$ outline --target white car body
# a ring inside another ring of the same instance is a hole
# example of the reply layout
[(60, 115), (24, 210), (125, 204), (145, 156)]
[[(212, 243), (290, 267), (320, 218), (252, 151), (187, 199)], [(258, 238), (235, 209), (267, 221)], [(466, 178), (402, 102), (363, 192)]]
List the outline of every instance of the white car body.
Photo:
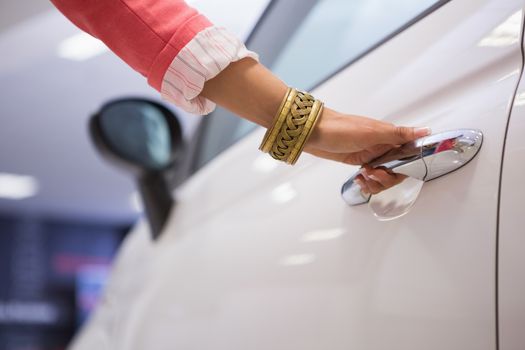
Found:
[[(460, 170), (425, 184), (409, 214), (391, 221), (377, 221), (367, 205), (348, 207), (340, 197), (340, 186), (357, 168), (304, 155), (295, 167), (278, 164), (257, 150), (264, 130), (257, 130), (220, 155), (176, 191), (177, 202), (163, 235), (153, 243), (144, 223), (139, 223), (120, 250), (105, 297), (94, 316), (72, 346), (74, 350), (111, 349), (243, 349), (418, 349), (434, 350), (452, 349), (525, 349), (524, 324), (523, 234), (520, 197), (525, 196), (520, 161), (524, 159), (524, 85), (519, 87), (519, 98), (513, 99), (522, 73), (522, 0), (451, 0), (312, 91), (329, 106), (342, 112), (373, 116), (399, 124), (431, 127), (436, 132), (463, 128), (480, 129), (484, 134), (484, 145), (476, 158)], [(500, 174), (507, 124), (512, 111), (504, 168), (501, 210), (499, 217)], [(498, 253), (498, 231), (502, 241)]]

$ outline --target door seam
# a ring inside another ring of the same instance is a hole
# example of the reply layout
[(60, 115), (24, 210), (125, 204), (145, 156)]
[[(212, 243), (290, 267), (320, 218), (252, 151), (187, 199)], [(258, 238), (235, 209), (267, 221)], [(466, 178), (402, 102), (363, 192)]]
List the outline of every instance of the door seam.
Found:
[(495, 329), (496, 350), (500, 350), (499, 300), (499, 240), (501, 205), (501, 196), (503, 173), (506, 145), (510, 122), (513, 110), (514, 110), (514, 103), (523, 77), (525, 58), (524, 44), (525, 32), (525, 12), (523, 6), (521, 10), (522, 14), (520, 40), (520, 45), (521, 63), (518, 81), (515, 88), (510, 102), (510, 106), (506, 123), (505, 128), (502, 149), (499, 175), (498, 188), (497, 210), (496, 227), (495, 256)]

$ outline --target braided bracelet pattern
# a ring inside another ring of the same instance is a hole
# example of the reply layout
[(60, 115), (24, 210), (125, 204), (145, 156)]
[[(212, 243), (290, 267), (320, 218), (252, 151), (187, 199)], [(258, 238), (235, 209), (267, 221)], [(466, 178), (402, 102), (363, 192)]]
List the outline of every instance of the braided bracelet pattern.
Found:
[(298, 159), (303, 150), (304, 146), (313, 130), (323, 107), (323, 103), (307, 93), (298, 91), (292, 88), (289, 88), (280, 106), (271, 128), (268, 129), (259, 148), (263, 151), (269, 153), (273, 158), (293, 165)]
[(298, 92), (287, 116), (285, 122), (282, 126), (278, 135), (269, 153), (275, 159), (285, 161), (289, 156), (294, 146), (302, 133), (311, 111), (315, 98), (309, 94), (302, 92)]
[(289, 112), (293, 102), (297, 94), (297, 90), (289, 88), (286, 93), (275, 117), (272, 127), (268, 129), (264, 136), (263, 140), (259, 148), (262, 151), (266, 153), (270, 152), (271, 149)]
[(323, 108), (324, 104), (319, 100), (315, 100), (310, 113), (306, 122), (304, 125), (303, 132), (302, 132), (290, 153), (290, 154), (286, 161), (289, 164), (294, 165), (297, 161), (303, 150), (305, 145), (312, 133), (315, 127)]

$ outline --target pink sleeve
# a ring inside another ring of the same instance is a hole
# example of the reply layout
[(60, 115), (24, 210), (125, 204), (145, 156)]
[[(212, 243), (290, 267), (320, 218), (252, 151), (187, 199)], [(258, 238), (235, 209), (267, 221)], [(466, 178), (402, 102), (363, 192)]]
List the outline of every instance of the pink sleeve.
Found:
[(189, 6), (182, 0), (51, 0), (57, 8), (77, 26), (102, 41), (114, 52), (135, 70), (147, 77), (149, 84), (160, 92), (164, 76), (173, 60), (184, 47), (200, 32), (211, 25), (208, 19)]

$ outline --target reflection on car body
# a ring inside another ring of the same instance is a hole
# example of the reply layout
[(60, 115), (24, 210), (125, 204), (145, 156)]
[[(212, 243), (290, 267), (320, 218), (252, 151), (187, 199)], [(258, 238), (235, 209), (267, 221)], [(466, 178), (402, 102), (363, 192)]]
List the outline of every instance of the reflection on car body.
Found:
[[(110, 344), (113, 349), (171, 348), (220, 349), (493, 349), (498, 342), (519, 348), (522, 337), (518, 330), (498, 328), (498, 300), (496, 275), (498, 228), (498, 203), (504, 136), (522, 69), (521, 25), (504, 34), (517, 40), (500, 45), (482, 46), (483, 39), (522, 10), (523, 2), (516, 0), (399, 2), (373, 1), (354, 2), (324, 0), (315, 3), (308, 16), (288, 33), (291, 41), (281, 55), (298, 58), (301, 52), (311, 52), (316, 70), (325, 66), (317, 63), (346, 55), (341, 52), (329, 56), (358, 24), (345, 19), (351, 9), (353, 18), (359, 20), (358, 7), (383, 6), (378, 15), (388, 18), (390, 27), (365, 23), (374, 33), (372, 42), (337, 64), (360, 57), (333, 75), (334, 65), (317, 77), (332, 76), (312, 91), (330, 106), (407, 125), (429, 125), (436, 133), (468, 127), (483, 132), (483, 150), (466, 166), (424, 186), (406, 215), (390, 221), (378, 221), (365, 206), (348, 206), (339, 196), (340, 185), (359, 168), (305, 156), (295, 167), (261, 167), (257, 147), (264, 130), (258, 129), (240, 140), (238, 130), (243, 123), (219, 113), (206, 125), (197, 167), (211, 161), (176, 190), (178, 202), (159, 241), (152, 243), (143, 224), (139, 224), (123, 246), (104, 302), (72, 348), (89, 349)], [(305, 85), (311, 82), (286, 76), (285, 58), (276, 58), (274, 68), (290, 85)], [(448, 149), (464, 144), (446, 142), (431, 146), (439, 154), (462, 154)], [(210, 135), (222, 135), (217, 127), (228, 125), (230, 140), (216, 143)], [(364, 56), (359, 55), (385, 37), (389, 39)], [(304, 41), (311, 35), (322, 33), (325, 40)], [(397, 7), (407, 11), (395, 17)], [(225, 146), (234, 142), (234, 146), (221, 153)], [(365, 31), (355, 34), (365, 39)], [(279, 0), (272, 6), (279, 11)]]

